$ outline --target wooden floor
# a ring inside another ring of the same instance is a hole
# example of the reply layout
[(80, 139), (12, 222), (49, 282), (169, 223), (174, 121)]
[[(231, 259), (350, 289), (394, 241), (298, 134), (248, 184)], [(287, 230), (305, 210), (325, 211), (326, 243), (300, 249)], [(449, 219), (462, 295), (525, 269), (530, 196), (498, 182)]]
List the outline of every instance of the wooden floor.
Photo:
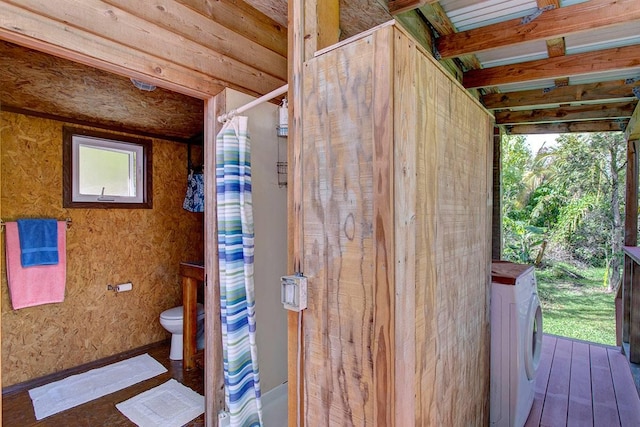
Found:
[(621, 426), (640, 427), (640, 402), (626, 357), (621, 353), (619, 348), (584, 342), (544, 334), (541, 360), (536, 379), (535, 398), (531, 412), (525, 427), (540, 426), (579, 426), (610, 427)]
[[(640, 426), (640, 401), (625, 357), (618, 348), (589, 343), (544, 334), (541, 360), (536, 381), (536, 393), (534, 403), (526, 427), (539, 426), (552, 427), (561, 426), (593, 427)], [(203, 371), (198, 368), (188, 372), (182, 371), (182, 363), (169, 360), (169, 347), (167, 342), (138, 353), (130, 353), (127, 357), (146, 352), (165, 366), (168, 372), (133, 386), (36, 422), (28, 389), (2, 396), (2, 427), (58, 426), (135, 426), (115, 408), (115, 404), (123, 401), (173, 378), (203, 395)], [(205, 424), (202, 416), (186, 425), (190, 427), (199, 427)], [(34, 384), (31, 388), (43, 384)]]
[[(158, 345), (140, 352), (130, 353), (125, 357), (130, 357), (146, 352), (167, 368), (168, 372), (124, 389), (101, 398), (51, 416), (36, 422), (32, 404), (27, 390), (4, 395), (2, 399), (2, 427), (50, 426), (54, 427), (89, 426), (93, 427), (104, 426), (114, 427), (125, 426), (136, 426), (117, 409), (115, 405), (149, 389), (157, 386), (173, 378), (203, 395), (203, 371), (198, 368), (183, 373), (182, 363), (169, 360), (169, 348), (168, 341), (166, 344)], [(191, 427), (204, 426), (204, 415), (185, 425)], [(43, 384), (37, 384), (28, 388), (32, 388)], [(100, 366), (91, 366), (95, 368)]]

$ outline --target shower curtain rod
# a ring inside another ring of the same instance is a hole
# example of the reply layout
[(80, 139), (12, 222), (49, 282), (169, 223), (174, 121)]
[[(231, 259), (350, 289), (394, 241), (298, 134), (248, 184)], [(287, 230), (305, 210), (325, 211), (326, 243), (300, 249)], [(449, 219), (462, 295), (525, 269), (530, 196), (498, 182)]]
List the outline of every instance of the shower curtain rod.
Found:
[(268, 93), (263, 96), (252, 101), (225, 114), (218, 116), (217, 120), (220, 123), (222, 123), (238, 114), (240, 114), (260, 104), (270, 100), (274, 98), (287, 92), (288, 90), (288, 84), (285, 85)]

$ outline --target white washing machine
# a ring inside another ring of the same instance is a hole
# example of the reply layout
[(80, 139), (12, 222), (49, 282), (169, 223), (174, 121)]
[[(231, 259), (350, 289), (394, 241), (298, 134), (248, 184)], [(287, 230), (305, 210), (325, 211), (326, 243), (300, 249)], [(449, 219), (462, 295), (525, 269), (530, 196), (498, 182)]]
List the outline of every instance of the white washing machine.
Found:
[(521, 427), (525, 424), (532, 406), (535, 390), (535, 377), (540, 359), (542, 339), (542, 315), (533, 266), (495, 260), (492, 264), (491, 320), (491, 351), (490, 424), (497, 427), (510, 426)]

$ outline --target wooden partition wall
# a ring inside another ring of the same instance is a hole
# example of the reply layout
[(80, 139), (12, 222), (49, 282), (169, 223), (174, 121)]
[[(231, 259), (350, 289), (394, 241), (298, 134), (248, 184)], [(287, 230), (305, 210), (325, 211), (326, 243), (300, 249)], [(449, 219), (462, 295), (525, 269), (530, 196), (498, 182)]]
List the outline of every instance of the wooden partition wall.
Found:
[(303, 206), (303, 272), (309, 279), (309, 306), (303, 315), (303, 425), (452, 426), (479, 426), (488, 424), (489, 380), (489, 303), (491, 247), (492, 117), (413, 40), (392, 22), (318, 55), (304, 64), (304, 84), (302, 168)]

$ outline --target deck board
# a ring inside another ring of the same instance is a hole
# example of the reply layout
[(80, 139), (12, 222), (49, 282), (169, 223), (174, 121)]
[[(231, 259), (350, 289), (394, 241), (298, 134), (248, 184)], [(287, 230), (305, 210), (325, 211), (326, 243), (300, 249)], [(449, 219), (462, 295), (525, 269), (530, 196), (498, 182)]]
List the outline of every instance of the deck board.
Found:
[(540, 425), (548, 426), (555, 425), (566, 425), (568, 407), (571, 366), (571, 360), (572, 346), (570, 341), (564, 340), (557, 340), (553, 361), (552, 360), (551, 372), (547, 387)]
[(552, 336), (545, 336), (543, 340), (541, 352), (541, 357), (536, 378), (535, 389), (535, 397), (529, 417), (524, 427), (535, 427), (539, 426), (547, 387), (551, 369), (551, 364), (555, 350), (556, 342), (556, 337)]
[(637, 398), (637, 391), (633, 379), (629, 373), (626, 357), (622, 353), (616, 349), (609, 349), (607, 350), (616, 397), (621, 426), (626, 427), (638, 426), (640, 423), (640, 403)]
[(640, 400), (626, 359), (619, 348), (548, 335), (544, 335), (541, 359), (536, 378), (536, 390), (534, 402), (525, 427), (547, 426), (587, 426), (628, 427), (640, 425)]
[(593, 380), (592, 384), (594, 425), (611, 426), (619, 426), (620, 424), (615, 396), (608, 357), (606, 348), (598, 346), (590, 346), (591, 360), (591, 369)]
[(591, 387), (590, 356), (589, 345), (585, 343), (579, 343), (575, 342), (573, 346), (571, 364), (571, 372), (569, 390), (569, 402), (567, 420), (567, 426), (574, 427), (580, 427), (593, 425), (593, 413)]

